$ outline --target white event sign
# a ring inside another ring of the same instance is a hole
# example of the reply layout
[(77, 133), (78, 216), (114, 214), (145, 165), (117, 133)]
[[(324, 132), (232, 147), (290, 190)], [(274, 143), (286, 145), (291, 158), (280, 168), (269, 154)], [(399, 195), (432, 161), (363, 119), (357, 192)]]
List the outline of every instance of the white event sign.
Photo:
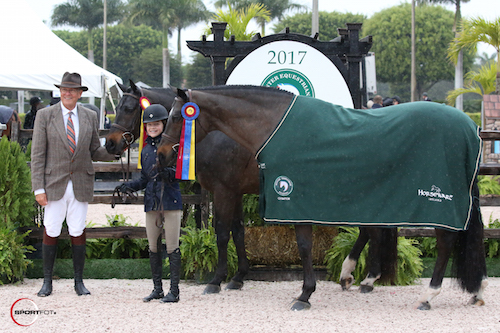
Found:
[(264, 45), (256, 49), (246, 56), (235, 68), (230, 75), (226, 83), (228, 85), (237, 85), (246, 84), (262, 86), (275, 87), (292, 92), (298, 95), (314, 97), (331, 103), (353, 108), (352, 98), (346, 82), (334, 63), (318, 50), (304, 43), (293, 41), (276, 41)]

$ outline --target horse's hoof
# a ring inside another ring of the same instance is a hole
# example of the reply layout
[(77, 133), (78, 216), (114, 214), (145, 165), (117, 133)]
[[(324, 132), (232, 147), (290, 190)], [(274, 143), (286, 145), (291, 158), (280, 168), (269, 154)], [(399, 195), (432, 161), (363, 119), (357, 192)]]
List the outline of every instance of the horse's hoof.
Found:
[(221, 290), (221, 289), (220, 285), (207, 284), (206, 288), (204, 289), (203, 294), (216, 294), (220, 292)]
[(468, 303), (468, 305), (478, 306), (482, 306), (486, 304), (485, 303), (484, 300), (480, 299), (476, 296), (473, 296)]
[(370, 285), (360, 285), (360, 292), (363, 293), (369, 293), (373, 291), (374, 287)]
[(350, 288), (353, 284), (354, 283), (354, 279), (349, 277), (350, 278), (342, 279), (340, 280), (340, 284), (342, 288), (343, 291), (349, 290)]
[(429, 302), (427, 301), (425, 302), (420, 303), (420, 305), (416, 308), (419, 310), (430, 310), (431, 308), (431, 306)]
[(293, 311), (297, 311), (308, 310), (311, 308), (311, 304), (308, 302), (301, 301), (297, 299), (295, 299), (292, 303), (291, 310)]
[(227, 290), (241, 290), (243, 286), (243, 282), (239, 282), (234, 280), (231, 280), (227, 285), (225, 288)]

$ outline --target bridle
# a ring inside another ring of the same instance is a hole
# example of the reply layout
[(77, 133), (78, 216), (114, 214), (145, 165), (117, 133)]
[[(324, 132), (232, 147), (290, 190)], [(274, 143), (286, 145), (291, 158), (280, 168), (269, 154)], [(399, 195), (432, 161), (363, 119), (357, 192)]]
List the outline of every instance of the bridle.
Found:
[[(162, 134), (162, 138), (165, 138), (168, 142), (173, 143), (172, 148), (176, 157), (177, 157), (179, 145), (180, 145), (180, 138), (175, 138), (163, 132)], [(192, 97), (192, 90), (190, 89), (187, 90), (188, 94), (188, 100), (183, 102), (189, 102), (193, 100)], [(174, 99), (177, 101), (181, 100), (180, 99), (178, 96)]]
[[(110, 125), (112, 126), (110, 127), (115, 128), (123, 132), (122, 134), (122, 138), (126, 145), (128, 149), (135, 140), (135, 137), (133, 133), (128, 129), (122, 126), (115, 123), (114, 123)], [(142, 90), (139, 89), (141, 96), (139, 97), (134, 94), (126, 92), (123, 93), (123, 95), (129, 96), (139, 101), (140, 97), (144, 96), (143, 95)], [(135, 126), (138, 118), (140, 121), (140, 117), (133, 120), (132, 129), (136, 127), (137, 126)], [(139, 103), (139, 107), (140, 109), (140, 105)]]

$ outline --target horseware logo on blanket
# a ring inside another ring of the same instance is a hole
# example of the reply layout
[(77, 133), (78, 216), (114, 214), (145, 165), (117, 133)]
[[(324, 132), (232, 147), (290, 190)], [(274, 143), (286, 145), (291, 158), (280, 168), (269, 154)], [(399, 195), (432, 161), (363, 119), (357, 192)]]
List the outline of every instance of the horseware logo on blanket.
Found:
[(435, 185), (432, 185), (431, 189), (430, 191), (419, 189), (418, 190), (418, 196), (427, 197), (429, 201), (443, 202), (443, 199), (451, 201), (453, 200), (453, 195), (449, 194), (446, 194), (442, 193), (441, 189)]
[(293, 189), (293, 182), (288, 177), (284, 176), (281, 176), (277, 177), (274, 183), (274, 188), (277, 194), (281, 196), (282, 197), (278, 197), (278, 200), (291, 200), (288, 196), (292, 193)]

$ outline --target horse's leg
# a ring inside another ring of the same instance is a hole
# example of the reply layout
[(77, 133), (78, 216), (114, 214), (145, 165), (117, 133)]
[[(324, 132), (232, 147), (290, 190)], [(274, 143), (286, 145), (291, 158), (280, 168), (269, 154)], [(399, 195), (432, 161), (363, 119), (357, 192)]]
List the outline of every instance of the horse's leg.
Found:
[(229, 192), (224, 190), (214, 190), (214, 212), (215, 230), (217, 239), (218, 255), (218, 262), (214, 278), (208, 283), (203, 293), (205, 294), (218, 293), (220, 292), (220, 285), (227, 275), (227, 249), (230, 236), (231, 223), (234, 215), (234, 207), (232, 194), (228, 195)]
[(430, 283), (427, 289), (420, 298), (417, 307), (420, 310), (428, 310), (431, 308), (430, 301), (440, 293), (443, 279), (450, 256), (458, 237), (458, 233), (441, 229), (435, 229), (436, 235), (438, 253), (434, 269)]
[(355, 280), (352, 274), (356, 266), (358, 260), (362, 251), (366, 245), (369, 239), (369, 235), (368, 231), (366, 227), (359, 227), (359, 235), (354, 245), (349, 254), (345, 259), (342, 265), (342, 270), (340, 276), (340, 283), (343, 290), (347, 290), (351, 287)]
[(249, 270), (249, 264), (246, 252), (244, 240), (245, 236), (245, 230), (243, 221), (243, 217), (242, 196), (238, 196), (237, 198), (234, 198), (234, 214), (232, 224), (232, 235), (235, 245), (237, 253), (238, 261), (238, 270), (235, 276), (231, 280), (226, 287), (226, 289), (233, 290), (240, 290), (243, 286), (243, 280)]
[(368, 293), (374, 290), (374, 282), (381, 277), (381, 247), (385, 245), (382, 244), (382, 228), (366, 228), (369, 235), (370, 243), (368, 254), (367, 264), (368, 268), (368, 273), (366, 277), (360, 284), (360, 293)]
[(291, 310), (305, 310), (310, 308), (311, 306), (309, 299), (311, 295), (315, 290), (316, 286), (315, 274), (314, 273), (312, 261), (312, 225), (296, 225), (295, 227), (296, 237), (299, 253), (301, 257), (304, 275), (304, 281), (301, 295), (292, 302)]

